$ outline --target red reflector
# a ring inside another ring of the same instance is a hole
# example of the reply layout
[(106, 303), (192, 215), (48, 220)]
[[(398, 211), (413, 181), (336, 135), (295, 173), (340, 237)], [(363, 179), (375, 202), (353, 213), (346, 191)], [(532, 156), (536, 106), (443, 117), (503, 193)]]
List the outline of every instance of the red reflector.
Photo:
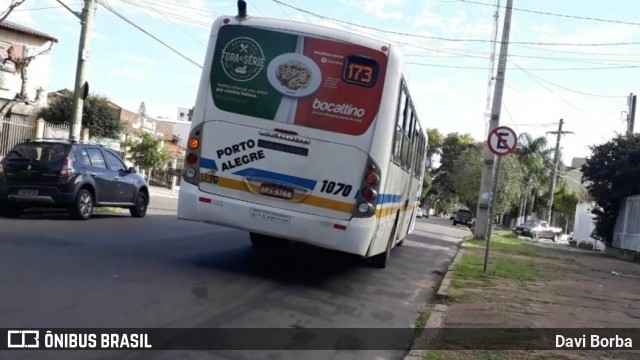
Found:
[(193, 164), (197, 162), (198, 158), (198, 157), (195, 153), (191, 153), (187, 155), (186, 159), (189, 164)]
[(225, 18), (223, 21), (224, 24), (227, 24), (231, 21), (227, 18)]
[(200, 197), (199, 200), (200, 202), (207, 203), (212, 203), (212, 199), (203, 197)]
[(342, 230), (346, 230), (347, 227), (345, 225), (335, 224), (334, 223), (334, 228), (337, 229)]

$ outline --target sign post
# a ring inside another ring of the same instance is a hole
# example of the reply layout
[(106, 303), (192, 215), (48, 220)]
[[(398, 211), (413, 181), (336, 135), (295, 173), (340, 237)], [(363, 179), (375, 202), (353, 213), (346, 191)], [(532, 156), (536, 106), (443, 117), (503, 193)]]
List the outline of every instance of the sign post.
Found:
[(491, 195), (491, 203), (489, 211), (488, 224), (486, 228), (486, 244), (483, 271), (486, 273), (488, 262), (491, 236), (496, 203), (499, 180), (499, 176), (502, 157), (511, 153), (514, 152), (517, 144), (517, 134), (510, 128), (505, 126), (501, 126), (494, 129), (489, 135), (487, 143), (490, 151), (497, 156), (497, 160), (493, 180), (493, 187)]

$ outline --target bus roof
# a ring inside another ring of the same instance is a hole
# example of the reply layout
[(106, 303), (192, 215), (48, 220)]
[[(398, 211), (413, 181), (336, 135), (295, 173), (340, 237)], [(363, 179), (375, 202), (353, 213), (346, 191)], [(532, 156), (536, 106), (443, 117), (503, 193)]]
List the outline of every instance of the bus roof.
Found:
[[(392, 44), (387, 41), (345, 30), (295, 21), (271, 18), (257, 17), (248, 17), (243, 20), (237, 20), (235, 16), (227, 16), (220, 16), (217, 20), (229, 19), (228, 25), (241, 25), (245, 24), (251, 26), (280, 30), (281, 31), (313, 36), (345, 42), (351, 43), (379, 50), (385, 45), (391, 53)], [(214, 25), (214, 30), (216, 30), (217, 21)]]

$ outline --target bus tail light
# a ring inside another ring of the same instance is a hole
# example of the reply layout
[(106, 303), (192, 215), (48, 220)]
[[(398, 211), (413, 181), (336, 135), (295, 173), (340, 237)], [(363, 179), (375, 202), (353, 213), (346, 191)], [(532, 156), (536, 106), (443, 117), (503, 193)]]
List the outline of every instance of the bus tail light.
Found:
[(189, 153), (186, 157), (186, 161), (187, 163), (192, 165), (196, 163), (198, 160), (198, 156), (194, 153)]
[(185, 173), (185, 177), (187, 177), (189, 179), (194, 179), (196, 176), (196, 171), (193, 167), (189, 167), (191, 168), (186, 169)]
[(381, 185), (381, 172), (379, 167), (373, 159), (369, 157), (363, 170), (361, 186), (357, 198), (357, 207), (354, 209), (353, 216), (359, 218), (363, 218), (370, 217), (375, 215), (376, 205)]
[(198, 186), (199, 181), (199, 174), (200, 170), (198, 164), (202, 156), (201, 152), (202, 148), (203, 124), (201, 123), (191, 129), (188, 140), (187, 145), (184, 162), (183, 180), (187, 183)]
[(193, 150), (197, 149), (199, 147), (200, 143), (200, 141), (196, 138), (190, 138), (188, 142), (188, 147)]
[(358, 205), (358, 211), (362, 214), (366, 214), (372, 212), (374, 208), (372, 204), (363, 202)]
[(366, 200), (372, 200), (376, 197), (377, 193), (376, 191), (369, 187), (368, 187), (364, 189), (363, 188), (361, 195), (362, 193), (362, 197)]
[(379, 179), (378, 175), (372, 172), (371, 172), (366, 175), (365, 180), (368, 185), (376, 185), (379, 180)]

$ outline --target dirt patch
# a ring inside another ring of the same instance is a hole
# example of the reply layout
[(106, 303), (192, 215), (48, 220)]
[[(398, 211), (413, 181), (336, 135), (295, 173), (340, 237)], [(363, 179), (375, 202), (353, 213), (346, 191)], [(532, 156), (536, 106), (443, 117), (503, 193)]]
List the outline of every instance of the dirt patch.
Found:
[[(539, 249), (521, 248), (509, 240), (508, 244), (500, 244), (492, 254), (487, 273), (482, 272), (481, 261), (484, 257), (484, 250), (479, 246), (469, 246), (454, 274), (448, 307), (444, 323), (446, 328), (640, 328), (640, 265), (606, 257), (600, 254), (582, 250), (557, 247), (542, 247), (530, 244), (522, 244), (535, 247)], [(507, 351), (467, 350), (430, 350), (424, 359), (640, 359), (640, 351), (519, 350)], [(438, 349), (438, 339), (428, 347)], [(439, 348), (452, 349), (446, 345)]]

